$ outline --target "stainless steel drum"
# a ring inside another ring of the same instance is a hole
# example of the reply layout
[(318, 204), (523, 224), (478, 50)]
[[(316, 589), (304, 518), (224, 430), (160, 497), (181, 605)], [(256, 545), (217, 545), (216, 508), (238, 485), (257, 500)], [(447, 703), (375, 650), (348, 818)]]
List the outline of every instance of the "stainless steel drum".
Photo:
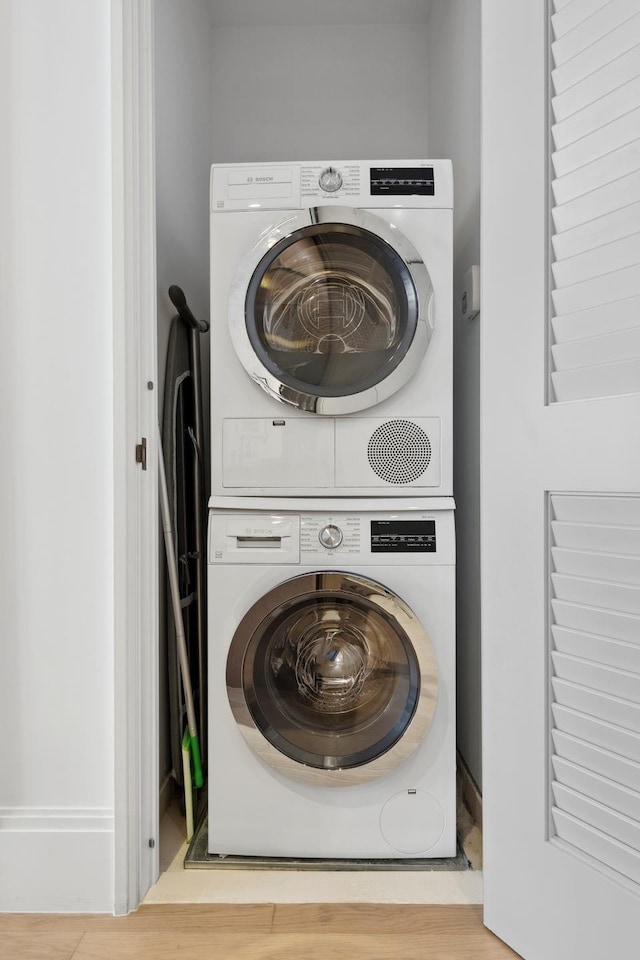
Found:
[(315, 413), (329, 415), (343, 414), (370, 407), (394, 393), (413, 376), (427, 349), (433, 328), (433, 288), (426, 266), (412, 244), (399, 231), (381, 218), (365, 211), (338, 207), (317, 207), (291, 217), (267, 233), (242, 261), (230, 293), (230, 333), (239, 359), (252, 379), (278, 400)]
[(227, 661), (227, 691), (235, 720), (254, 752), (281, 772), (295, 779), (339, 785), (360, 783), (382, 775), (411, 753), (431, 723), (437, 699), (438, 675), (434, 653), (428, 636), (411, 610), (397, 595), (375, 581), (351, 574), (330, 571), (306, 574), (289, 579), (268, 592), (248, 610), (234, 634)]

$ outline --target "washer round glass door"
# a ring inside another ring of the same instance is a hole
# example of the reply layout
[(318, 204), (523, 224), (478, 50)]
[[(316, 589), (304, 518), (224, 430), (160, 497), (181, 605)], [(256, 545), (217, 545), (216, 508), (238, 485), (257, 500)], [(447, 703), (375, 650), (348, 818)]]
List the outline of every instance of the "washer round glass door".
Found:
[(377, 582), (356, 575), (333, 571), (299, 575), (273, 588), (248, 610), (234, 634), (227, 659), (227, 687), (230, 704), (239, 727), (254, 752), (284, 774), (303, 781), (336, 785), (357, 784), (382, 775), (415, 750), (431, 722), (437, 698), (437, 666), (429, 638), (410, 608), (395, 594)]
[(401, 233), (379, 217), (357, 209), (319, 206), (294, 216), (267, 233), (242, 262), (230, 297), (230, 330), (236, 353), (250, 376), (271, 395), (284, 402), (321, 414), (342, 414), (372, 406), (398, 390), (414, 374), (427, 349), (433, 326), (433, 292), (428, 272), (418, 252)]

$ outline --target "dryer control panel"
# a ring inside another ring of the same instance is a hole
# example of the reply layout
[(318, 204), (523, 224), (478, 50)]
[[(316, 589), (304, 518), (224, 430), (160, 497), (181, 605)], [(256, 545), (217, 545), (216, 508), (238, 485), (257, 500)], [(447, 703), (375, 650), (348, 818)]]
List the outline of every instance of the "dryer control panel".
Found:
[(356, 161), (327, 159), (316, 161), (251, 164), (216, 164), (211, 167), (210, 212), (215, 213), (243, 210), (269, 209), (290, 210), (329, 204), (369, 208), (401, 207), (451, 209), (453, 205), (453, 178), (451, 160), (382, 160)]

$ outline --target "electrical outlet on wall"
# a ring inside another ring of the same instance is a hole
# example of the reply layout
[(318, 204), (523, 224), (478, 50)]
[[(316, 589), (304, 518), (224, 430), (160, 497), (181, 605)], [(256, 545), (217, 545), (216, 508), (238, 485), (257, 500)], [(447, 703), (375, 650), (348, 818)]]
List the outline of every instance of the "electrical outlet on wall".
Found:
[(474, 264), (466, 273), (464, 277), (461, 301), (461, 314), (463, 319), (472, 320), (477, 316), (480, 311), (480, 267)]

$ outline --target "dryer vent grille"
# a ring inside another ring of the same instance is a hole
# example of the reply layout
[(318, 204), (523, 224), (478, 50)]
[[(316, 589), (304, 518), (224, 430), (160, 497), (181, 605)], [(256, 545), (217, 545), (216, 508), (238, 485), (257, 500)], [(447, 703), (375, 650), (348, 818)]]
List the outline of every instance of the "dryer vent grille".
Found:
[(411, 421), (403, 420), (392, 420), (379, 426), (370, 437), (367, 450), (369, 463), (375, 474), (385, 481), (395, 484), (405, 484), (417, 480), (426, 470), (431, 460), (432, 450), (430, 439), (423, 429)]

